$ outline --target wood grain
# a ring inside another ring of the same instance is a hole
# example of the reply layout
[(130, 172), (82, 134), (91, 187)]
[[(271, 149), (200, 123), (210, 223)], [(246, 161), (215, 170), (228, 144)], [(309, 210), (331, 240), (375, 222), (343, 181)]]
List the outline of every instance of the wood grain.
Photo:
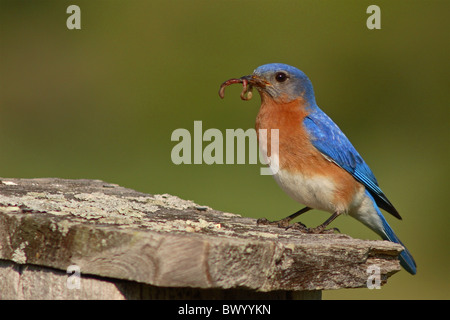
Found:
[[(153, 292), (159, 288), (168, 295), (168, 288), (177, 288), (201, 297), (205, 289), (223, 293), (215, 295), (223, 297), (232, 290), (245, 292), (250, 296), (254, 293), (296, 292), (297, 297), (306, 296), (320, 297), (320, 290), (365, 287), (368, 279), (367, 267), (375, 264), (381, 268), (381, 284), (386, 283), (388, 277), (400, 270), (398, 258), (402, 246), (384, 241), (357, 240), (342, 234), (305, 234), (297, 230), (286, 230), (271, 226), (256, 226), (256, 220), (220, 211), (169, 195), (156, 195), (146, 194), (98, 180), (69, 180), (52, 178), (38, 179), (12, 179), (0, 178), (0, 280), (0, 298), (26, 298), (23, 292), (15, 294), (10, 290), (26, 276), (34, 275), (38, 284), (50, 288), (58, 282), (56, 278), (67, 279), (66, 268), (71, 265), (79, 266), (83, 279), (90, 279), (105, 288), (115, 283), (105, 294), (112, 299), (133, 297), (133, 293), (126, 295), (118, 287), (141, 286), (147, 287), (151, 297), (159, 296)], [(100, 296), (91, 285), (83, 288), (91, 292), (78, 293), (80, 299)], [(61, 298), (70, 297), (71, 292), (66, 296), (58, 289)], [(27, 272), (17, 272), (21, 268)]]

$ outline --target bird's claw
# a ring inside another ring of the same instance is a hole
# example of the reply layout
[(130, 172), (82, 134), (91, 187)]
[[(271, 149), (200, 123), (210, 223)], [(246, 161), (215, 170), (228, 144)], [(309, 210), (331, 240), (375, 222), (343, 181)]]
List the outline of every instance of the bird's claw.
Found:
[(257, 225), (267, 225), (278, 226), (278, 227), (287, 229), (290, 228), (289, 221), (291, 220), (285, 219), (284, 219), (276, 221), (269, 221), (269, 220), (265, 218), (261, 218), (257, 220)]
[(306, 233), (313, 234), (334, 234), (335, 232), (340, 233), (340, 231), (338, 228), (334, 228), (326, 229), (324, 227), (320, 226), (313, 228), (307, 228)]
[(308, 233), (309, 228), (306, 227), (306, 225), (300, 222), (295, 222), (297, 223), (293, 223), (293, 224), (286, 227), (286, 230), (291, 229), (297, 230), (306, 233)]
[(313, 234), (332, 234), (336, 232), (340, 234), (340, 229), (336, 228), (325, 229), (325, 227), (320, 225), (314, 228), (309, 228), (304, 224), (300, 222), (292, 223), (294, 224), (289, 224), (290, 219), (284, 219), (276, 221), (270, 221), (265, 218), (261, 218), (257, 220), (257, 225), (269, 225), (276, 226), (280, 228), (284, 228), (286, 230), (291, 229), (300, 231), (304, 233)]

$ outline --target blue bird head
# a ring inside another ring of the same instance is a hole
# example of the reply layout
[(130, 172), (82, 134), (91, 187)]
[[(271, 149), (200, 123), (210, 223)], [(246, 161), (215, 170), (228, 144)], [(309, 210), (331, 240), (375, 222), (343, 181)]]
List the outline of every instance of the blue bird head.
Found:
[(278, 103), (288, 103), (301, 97), (310, 105), (315, 105), (315, 99), (313, 87), (311, 82), (304, 72), (298, 69), (289, 65), (280, 63), (272, 63), (263, 65), (255, 69), (252, 75), (242, 77), (241, 79), (247, 79), (251, 86), (257, 89), (263, 99), (264, 99), (266, 95)]

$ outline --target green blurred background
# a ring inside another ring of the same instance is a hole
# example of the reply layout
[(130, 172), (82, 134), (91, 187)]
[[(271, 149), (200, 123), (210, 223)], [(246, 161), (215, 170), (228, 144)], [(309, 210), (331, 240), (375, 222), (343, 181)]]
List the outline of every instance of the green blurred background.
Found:
[[(449, 194), (449, 139), (450, 63), (449, 23), (450, 1), (375, 1), (381, 8), (381, 30), (368, 30), (366, 8), (375, 2), (366, 1), (11, 1), (0, 0), (0, 177), (48, 177), (100, 179), (148, 193), (170, 193), (216, 209), (254, 217), (280, 218), (302, 208), (279, 189), (272, 177), (259, 175), (260, 165), (174, 165), (171, 161), (171, 132), (180, 127), (193, 132), (193, 120), (203, 120), (203, 129), (252, 128), (259, 106), (259, 96), (248, 102), (239, 100), (240, 86), (229, 87), (224, 101), (217, 96), (219, 85), (225, 80), (251, 73), (257, 66), (271, 62), (282, 62), (296, 66), (308, 74), (314, 85), (318, 104), (337, 122), (374, 171), (381, 186), (403, 217), (403, 222), (387, 216), (388, 221), (413, 254), (418, 264), (418, 275), (412, 276), (403, 271), (393, 276), (381, 290), (352, 289), (323, 292), (323, 299), (450, 299), (449, 219), (446, 205)], [(352, 218), (342, 217), (332, 224), (344, 233), (363, 239), (378, 239), (376, 235)], [(66, 9), (72, 3), (81, 7), (81, 30), (68, 30)], [(330, 215), (316, 211), (303, 216), (302, 221), (311, 227), (321, 223)]]

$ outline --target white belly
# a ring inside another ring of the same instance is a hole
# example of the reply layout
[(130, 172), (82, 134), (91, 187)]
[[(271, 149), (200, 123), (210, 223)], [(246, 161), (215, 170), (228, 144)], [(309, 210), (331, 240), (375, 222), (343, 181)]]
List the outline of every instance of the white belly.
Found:
[(271, 168), (272, 174), (274, 178), (283, 191), (296, 201), (311, 208), (321, 210), (332, 213), (336, 212), (343, 213), (347, 213), (359, 207), (364, 197), (364, 188), (360, 188), (359, 192), (355, 193), (350, 203), (346, 202), (342, 199), (335, 198), (336, 192), (339, 187), (331, 176), (323, 175), (312, 176), (298, 171), (294, 174), (287, 170), (280, 168), (278, 152), (272, 149), (272, 153), (271, 157), (265, 156), (267, 151), (264, 144), (260, 144), (260, 148), (265, 159)]
[(306, 177), (300, 173), (294, 175), (287, 171), (279, 168), (278, 172), (273, 175), (279, 186), (292, 198), (298, 202), (312, 208), (326, 211), (332, 213), (337, 211), (341, 212), (345, 212), (347, 208), (342, 207), (337, 204), (334, 196), (336, 188), (334, 181), (325, 176), (312, 177)]

